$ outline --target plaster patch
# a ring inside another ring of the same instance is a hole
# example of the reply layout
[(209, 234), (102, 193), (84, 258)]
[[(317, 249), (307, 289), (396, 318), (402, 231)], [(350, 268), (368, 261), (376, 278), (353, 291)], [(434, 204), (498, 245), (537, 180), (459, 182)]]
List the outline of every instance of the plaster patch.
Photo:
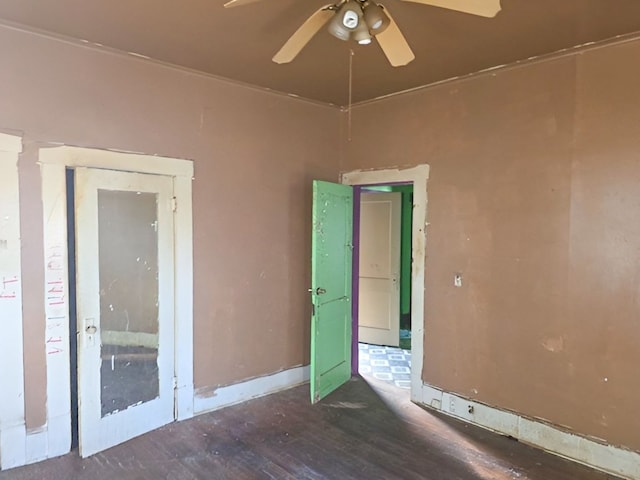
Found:
[(542, 342), (542, 346), (547, 350), (553, 353), (558, 353), (564, 351), (564, 337), (560, 336), (561, 337), (554, 337), (548, 338)]

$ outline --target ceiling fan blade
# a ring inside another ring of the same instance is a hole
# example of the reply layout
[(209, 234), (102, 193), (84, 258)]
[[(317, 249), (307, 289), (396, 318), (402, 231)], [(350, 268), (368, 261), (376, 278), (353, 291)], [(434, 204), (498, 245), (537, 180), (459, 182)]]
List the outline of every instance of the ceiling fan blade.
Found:
[(411, 2), (434, 6), (466, 13), (491, 18), (496, 16), (501, 9), (500, 0), (404, 0)]
[(387, 16), (389, 17), (390, 22), (387, 28), (382, 32), (376, 35), (375, 37), (391, 65), (395, 67), (406, 65), (414, 60), (415, 56), (399, 28), (387, 9), (383, 7)]
[(222, 5), (226, 8), (229, 8), (238, 6), (242, 6), (260, 1), (261, 0), (231, 0)]
[(334, 9), (328, 9), (334, 5), (329, 4), (322, 7), (312, 14), (296, 31), (287, 41), (271, 60), (279, 64), (291, 62), (313, 37), (335, 14)]

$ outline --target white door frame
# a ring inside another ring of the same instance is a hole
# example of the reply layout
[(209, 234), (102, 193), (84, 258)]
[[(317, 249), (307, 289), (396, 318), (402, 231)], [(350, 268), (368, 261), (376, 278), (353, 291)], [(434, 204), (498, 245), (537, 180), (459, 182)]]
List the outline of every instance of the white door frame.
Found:
[(12, 468), (24, 464), (26, 460), (26, 434), (24, 392), (23, 347), (22, 284), (20, 227), (18, 159), (22, 149), (22, 137), (0, 133), (0, 319), (2, 319), (2, 332), (0, 336), (0, 389), (2, 393), (0, 403), (0, 470)]
[(411, 372), (411, 400), (417, 402), (422, 400), (422, 382), (424, 339), (424, 300), (425, 278), (425, 260), (427, 213), (427, 183), (429, 176), (429, 165), (424, 164), (404, 169), (397, 168), (374, 170), (357, 170), (341, 174), (341, 183), (356, 186), (397, 183), (413, 183), (413, 192), (412, 251), (411, 330), (412, 361)]
[(66, 167), (84, 167), (163, 175), (173, 177), (177, 208), (174, 219), (175, 279), (175, 371), (177, 386), (175, 392), (175, 412), (177, 421), (193, 417), (194, 386), (193, 381), (193, 259), (192, 192), (193, 162), (186, 160), (131, 153), (65, 146), (40, 149), (39, 155), (42, 183), (44, 243), (45, 290), (47, 397), (47, 422), (45, 448), (41, 458), (48, 458), (68, 453), (71, 446), (71, 415), (69, 337), (67, 242)]

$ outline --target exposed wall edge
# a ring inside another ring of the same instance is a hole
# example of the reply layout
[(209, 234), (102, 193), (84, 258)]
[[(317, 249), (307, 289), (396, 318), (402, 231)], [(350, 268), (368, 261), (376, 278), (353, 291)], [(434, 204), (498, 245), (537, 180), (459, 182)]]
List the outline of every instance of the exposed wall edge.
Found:
[(202, 395), (196, 394), (194, 398), (194, 414), (201, 414), (220, 409), (229, 406), (241, 403), (245, 401), (274, 393), (294, 387), (309, 381), (310, 375), (310, 370), (309, 366), (300, 366), (261, 377), (256, 378), (228, 386), (218, 388), (212, 394)]
[(614, 474), (629, 480), (640, 480), (640, 453), (609, 445), (599, 443), (591, 439), (568, 432), (543, 422), (521, 416), (516, 413), (483, 404), (442, 390), (427, 384), (423, 384), (422, 397), (418, 402), (431, 409), (502, 434), (511, 436), (522, 442), (542, 449), (548, 452), (608, 473)]

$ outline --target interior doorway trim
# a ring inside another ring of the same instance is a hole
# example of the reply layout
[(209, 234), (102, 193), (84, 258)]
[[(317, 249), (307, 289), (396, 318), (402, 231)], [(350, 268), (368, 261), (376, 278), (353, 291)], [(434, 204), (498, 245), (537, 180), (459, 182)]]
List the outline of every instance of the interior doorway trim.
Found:
[(0, 318), (2, 322), (2, 331), (0, 335), (0, 389), (2, 393), (0, 401), (0, 471), (25, 464), (25, 445), (26, 437), (24, 391), (23, 348), (22, 286), (20, 226), (18, 159), (22, 149), (22, 137), (0, 133), (0, 220), (0, 297)]
[(49, 458), (70, 452), (71, 440), (71, 417), (70, 380), (68, 287), (69, 283), (67, 252), (66, 167), (83, 167), (172, 176), (177, 207), (174, 218), (175, 292), (175, 374), (176, 378), (175, 403), (176, 420), (193, 417), (194, 388), (193, 383), (193, 255), (192, 195), (193, 161), (133, 153), (65, 146), (40, 149), (39, 155), (42, 183), (45, 285), (45, 293), (47, 400), (46, 414), (47, 420), (46, 437), (42, 439), (46, 451), (40, 453), (42, 458)]
[(422, 379), (424, 344), (424, 297), (425, 275), (425, 259), (427, 215), (427, 183), (429, 176), (429, 165), (422, 164), (414, 167), (403, 169), (398, 168), (374, 170), (357, 170), (341, 174), (341, 183), (356, 186), (396, 183), (413, 183), (413, 194), (412, 249), (411, 333), (412, 362), (411, 367), (411, 400), (420, 402), (422, 398)]

